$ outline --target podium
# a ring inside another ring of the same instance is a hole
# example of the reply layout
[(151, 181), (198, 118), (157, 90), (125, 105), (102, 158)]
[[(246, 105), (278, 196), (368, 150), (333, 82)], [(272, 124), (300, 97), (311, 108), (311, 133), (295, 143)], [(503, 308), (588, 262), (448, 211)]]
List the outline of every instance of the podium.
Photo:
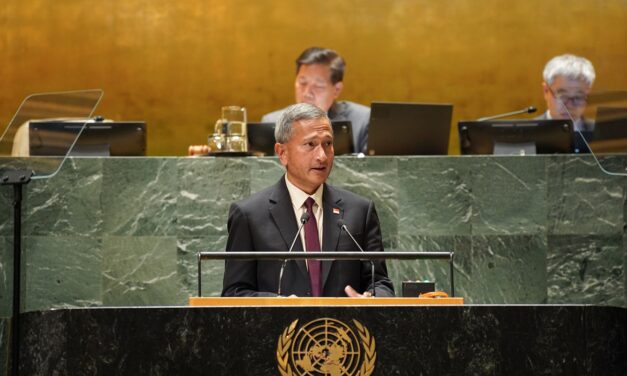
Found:
[[(258, 375), (305, 374), (304, 369), (325, 369), (336, 371), (339, 364), (357, 375), (533, 375), (540, 374), (563, 375), (621, 375), (627, 372), (627, 312), (625, 308), (577, 305), (315, 305), (274, 306), (249, 297), (251, 305), (228, 306), (236, 301), (219, 298), (204, 298), (194, 303), (209, 305), (188, 307), (122, 307), (55, 310), (23, 313), (24, 340), (21, 355), (21, 373), (27, 375), (81, 373), (114, 375)], [(362, 304), (379, 299), (351, 299)], [(277, 298), (286, 302), (300, 299)], [(323, 373), (311, 371), (310, 375)]]

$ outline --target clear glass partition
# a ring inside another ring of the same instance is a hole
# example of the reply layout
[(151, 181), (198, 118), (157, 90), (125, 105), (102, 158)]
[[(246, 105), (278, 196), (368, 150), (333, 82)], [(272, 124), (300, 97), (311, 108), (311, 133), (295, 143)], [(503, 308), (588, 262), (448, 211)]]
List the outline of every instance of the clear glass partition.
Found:
[(623, 158), (614, 158), (610, 156), (627, 155), (627, 91), (621, 90), (614, 91), (594, 92), (584, 97), (566, 97), (556, 96), (557, 101), (566, 112), (574, 124), (574, 147), (583, 152), (590, 152), (603, 172), (612, 175), (627, 175), (627, 166)]
[[(52, 177), (57, 173), (88, 122), (92, 122), (91, 118), (103, 94), (102, 90), (90, 90), (44, 93), (30, 95), (23, 101), (0, 138), (0, 170), (27, 170), (33, 172), (32, 179), (40, 179)], [(73, 126), (67, 128), (62, 132), (50, 132), (46, 133), (30, 131), (31, 125), (42, 120), (65, 120), (72, 122)], [(35, 143), (39, 144), (44, 143), (52, 145), (57, 152), (53, 155), (44, 156), (31, 153), (31, 146)]]

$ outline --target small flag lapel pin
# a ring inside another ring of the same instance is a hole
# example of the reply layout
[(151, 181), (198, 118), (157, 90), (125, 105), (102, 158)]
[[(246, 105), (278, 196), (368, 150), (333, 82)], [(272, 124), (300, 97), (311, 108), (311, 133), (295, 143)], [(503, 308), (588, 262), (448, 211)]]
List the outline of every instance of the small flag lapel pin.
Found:
[(333, 214), (335, 214), (339, 215), (340, 213), (340, 209), (338, 208), (333, 208), (332, 210)]

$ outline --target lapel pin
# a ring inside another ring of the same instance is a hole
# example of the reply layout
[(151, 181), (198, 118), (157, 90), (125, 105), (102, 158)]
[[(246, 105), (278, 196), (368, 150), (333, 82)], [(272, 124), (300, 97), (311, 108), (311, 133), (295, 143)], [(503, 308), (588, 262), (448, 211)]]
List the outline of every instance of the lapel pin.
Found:
[(332, 212), (334, 213), (332, 214), (338, 214), (339, 216), (340, 212), (340, 209), (338, 208), (333, 208)]

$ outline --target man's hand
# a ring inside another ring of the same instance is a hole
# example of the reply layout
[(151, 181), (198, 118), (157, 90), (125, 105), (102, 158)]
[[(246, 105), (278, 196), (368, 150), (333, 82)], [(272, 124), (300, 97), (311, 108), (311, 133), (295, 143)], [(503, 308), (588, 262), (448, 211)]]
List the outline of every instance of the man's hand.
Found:
[(345, 288), (345, 293), (346, 293), (348, 297), (357, 298), (365, 298), (372, 297), (372, 293), (368, 291), (366, 291), (362, 294), (359, 293), (353, 288), (349, 285), (348, 284)]

